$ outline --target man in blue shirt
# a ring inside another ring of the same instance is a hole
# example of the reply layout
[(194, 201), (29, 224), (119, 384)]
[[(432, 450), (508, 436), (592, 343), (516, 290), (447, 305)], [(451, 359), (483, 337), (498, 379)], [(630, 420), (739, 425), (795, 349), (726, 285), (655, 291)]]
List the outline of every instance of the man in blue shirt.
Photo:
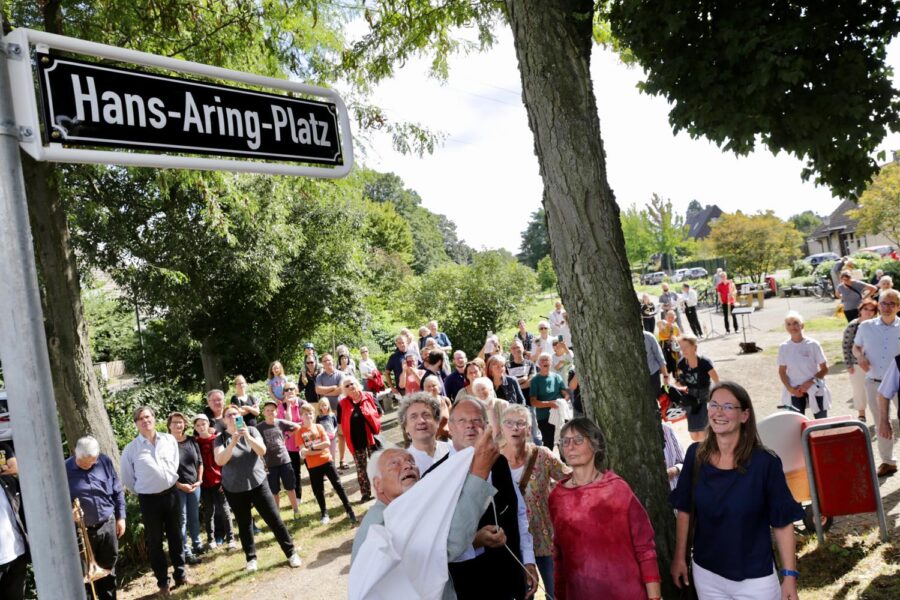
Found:
[[(879, 300), (880, 317), (860, 323), (854, 341), (853, 354), (857, 358), (859, 366), (866, 374), (865, 385), (869, 408), (872, 414), (877, 415), (883, 414), (879, 408), (878, 389), (889, 367), (900, 350), (900, 318), (896, 317), (900, 309), (900, 293), (896, 290), (886, 290), (881, 293)], [(893, 455), (894, 438), (878, 436), (877, 441), (881, 462), (877, 473), (879, 477), (891, 476), (898, 471)]]
[[(95, 438), (89, 436), (79, 439), (76, 444), (74, 455), (66, 460), (65, 464), (71, 502), (78, 498), (83, 514), (84, 522), (96, 564), (109, 571), (109, 575), (94, 582), (94, 590), (98, 599), (116, 600), (115, 566), (118, 553), (118, 540), (124, 533), (126, 528), (124, 491), (111, 460), (100, 452), (99, 444)], [(93, 597), (89, 583), (86, 587), (87, 598)]]
[(438, 332), (438, 325), (437, 321), (433, 320), (428, 323), (428, 327), (430, 332), (430, 336), (434, 338), (439, 347), (445, 352), (449, 352), (452, 348), (452, 345), (447, 335), (443, 332)]

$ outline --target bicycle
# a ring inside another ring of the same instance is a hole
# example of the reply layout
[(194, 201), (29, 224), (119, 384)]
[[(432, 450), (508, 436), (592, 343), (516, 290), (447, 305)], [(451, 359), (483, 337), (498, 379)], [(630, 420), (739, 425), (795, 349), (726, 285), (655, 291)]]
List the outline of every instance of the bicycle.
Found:
[(710, 287), (698, 290), (698, 306), (701, 308), (710, 308), (716, 306), (716, 293), (714, 289)]
[(817, 298), (833, 299), (834, 295), (834, 291), (833, 284), (830, 277), (824, 276), (818, 278), (812, 289), (813, 295)]

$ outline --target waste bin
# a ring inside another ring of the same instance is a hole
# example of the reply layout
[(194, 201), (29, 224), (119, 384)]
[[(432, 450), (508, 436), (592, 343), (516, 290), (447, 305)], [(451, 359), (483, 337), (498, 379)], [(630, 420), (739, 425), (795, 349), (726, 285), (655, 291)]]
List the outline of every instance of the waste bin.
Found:
[(883, 540), (887, 535), (887, 528), (880, 494), (869, 432), (864, 423), (847, 417), (833, 417), (804, 422), (801, 426), (804, 451), (811, 489), (813, 509), (819, 542), (825, 541), (821, 529), (820, 516), (837, 516), (873, 512), (878, 514)]

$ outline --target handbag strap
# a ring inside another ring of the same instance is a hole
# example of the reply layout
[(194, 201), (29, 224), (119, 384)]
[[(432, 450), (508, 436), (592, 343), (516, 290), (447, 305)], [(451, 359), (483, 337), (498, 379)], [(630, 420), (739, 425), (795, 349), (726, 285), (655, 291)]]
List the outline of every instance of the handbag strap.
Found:
[(519, 488), (522, 495), (524, 496), (527, 484), (534, 470), (538, 452), (536, 447), (532, 447), (529, 458), (525, 469), (519, 482)]
[(692, 468), (691, 499), (691, 506), (685, 560), (689, 559), (688, 554), (692, 551), (696, 517), (696, 511), (695, 494), (697, 482), (699, 477), (700, 465), (697, 455), (697, 451), (695, 451), (694, 460)]

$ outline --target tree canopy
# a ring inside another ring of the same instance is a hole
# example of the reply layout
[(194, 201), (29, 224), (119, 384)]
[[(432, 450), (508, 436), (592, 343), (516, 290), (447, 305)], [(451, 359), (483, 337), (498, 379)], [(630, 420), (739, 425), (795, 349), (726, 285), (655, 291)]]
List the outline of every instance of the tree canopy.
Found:
[(859, 219), (857, 230), (859, 234), (881, 234), (888, 238), (896, 246), (900, 246), (900, 163), (895, 162), (884, 167), (862, 194), (859, 201), (859, 207), (849, 214), (854, 218)]
[(550, 241), (546, 223), (546, 216), (544, 208), (541, 208), (531, 214), (529, 221), (526, 228), (521, 234), (520, 252), (517, 256), (520, 261), (529, 266), (536, 269), (541, 259), (550, 255)]
[(733, 214), (724, 214), (712, 225), (709, 240), (718, 255), (726, 258), (733, 275), (740, 274), (751, 277), (755, 281), (760, 282), (763, 276), (799, 256), (799, 247), (802, 241), (802, 237), (793, 225), (783, 221), (771, 211), (762, 212), (752, 215), (745, 215), (739, 211)]
[(900, 120), (900, 101), (891, 81), (892, 72), (886, 63), (886, 46), (900, 31), (900, 6), (893, 0), (858, 2), (822, 2), (813, 0), (762, 2), (749, 1), (702, 3), (667, 0), (648, 2), (612, 0), (608, 13), (612, 33), (648, 73), (640, 88), (647, 93), (664, 96), (672, 107), (668, 118), (675, 132), (685, 131), (693, 137), (705, 136), (727, 150), (746, 155), (761, 142), (774, 153), (786, 151), (807, 162), (801, 175), (831, 188), (835, 195), (847, 197), (859, 194), (879, 167), (872, 156), (889, 131), (896, 131)]

